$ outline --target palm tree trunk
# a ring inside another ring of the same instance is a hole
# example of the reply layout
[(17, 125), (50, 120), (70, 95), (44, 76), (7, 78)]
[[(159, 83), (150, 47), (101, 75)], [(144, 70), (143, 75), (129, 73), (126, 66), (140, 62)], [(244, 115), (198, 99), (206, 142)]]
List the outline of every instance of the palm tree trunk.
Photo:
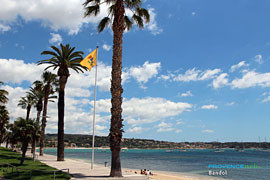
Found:
[(111, 164), (111, 169), (110, 176), (115, 177), (122, 177), (120, 156), (121, 146), (123, 128), (122, 121), (123, 121), (122, 116), (122, 107), (121, 109), (122, 101), (122, 95), (123, 91), (121, 83), (122, 65), (122, 41), (124, 29), (124, 14), (125, 10), (124, 9), (123, 0), (118, 0), (115, 5), (114, 10), (114, 16), (113, 27), (112, 27), (114, 35), (113, 44), (112, 72), (111, 73), (112, 77), (111, 84), (111, 91), (112, 97), (111, 102), (112, 106), (111, 111), (111, 116), (110, 139), (110, 148), (112, 153)]
[(50, 84), (47, 84), (45, 91), (44, 104), (43, 108), (42, 121), (41, 130), (40, 145), (40, 156), (43, 156), (44, 146), (44, 138), (45, 134), (46, 122), (47, 110), (48, 100), (50, 89)]
[(23, 142), (22, 145), (22, 156), (20, 164), (21, 165), (24, 163), (26, 151), (27, 151), (28, 143), (29, 142)]
[[(30, 151), (34, 154), (32, 155), (35, 156), (36, 148), (36, 143), (37, 139), (35, 134), (33, 134), (32, 146), (32, 150)], [(40, 119), (40, 115), (42, 110), (39, 110), (37, 113), (37, 117), (36, 122), (38, 122), (39, 125)]]
[(29, 104), (27, 107), (27, 111), (26, 120), (28, 120), (30, 115), (31, 107)]
[(57, 156), (57, 161), (64, 161), (64, 112), (65, 102), (64, 104), (65, 98), (65, 87), (68, 77), (66, 76), (60, 76), (60, 80), (59, 78), (60, 84), (59, 92), (58, 107), (58, 139)]

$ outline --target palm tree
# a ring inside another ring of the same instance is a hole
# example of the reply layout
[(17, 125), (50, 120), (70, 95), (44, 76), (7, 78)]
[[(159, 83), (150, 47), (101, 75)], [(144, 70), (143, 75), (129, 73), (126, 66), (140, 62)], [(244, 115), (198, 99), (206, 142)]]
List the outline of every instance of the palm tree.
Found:
[(80, 61), (82, 61), (83, 57), (82, 58), (83, 52), (81, 51), (74, 51), (76, 47), (70, 47), (70, 45), (68, 44), (64, 46), (65, 45), (60, 44), (60, 49), (54, 46), (50, 47), (55, 51), (44, 51), (40, 54), (45, 55), (49, 55), (53, 56), (49, 59), (38, 61), (38, 65), (43, 64), (49, 64), (49, 65), (45, 70), (50, 69), (48, 68), (58, 69), (57, 75), (59, 76), (59, 83), (58, 110), (58, 138), (57, 157), (57, 161), (64, 161), (64, 111), (65, 103), (64, 105), (65, 93), (65, 88), (69, 75), (70, 77), (69, 68), (74, 70), (78, 73), (81, 72), (85, 72), (82, 70), (87, 70), (87, 68), (80, 65)]
[(27, 91), (28, 95), (32, 96), (35, 100), (35, 104), (34, 104), (36, 108), (37, 112), (37, 118), (36, 120), (39, 124), (40, 120), (40, 116), (43, 109), (43, 102), (44, 96), (43, 89), (44, 91), (44, 86), (43, 82), (39, 81), (35, 81), (34, 83), (33, 81), (33, 86), (35, 87), (31, 87), (29, 92), (28, 93)]
[[(4, 103), (3, 104), (7, 103), (8, 99), (7, 97), (8, 93), (6, 90), (2, 89), (0, 89), (0, 103)], [(4, 84), (1, 80), (0, 83), (0, 85), (3, 85)]]
[[(138, 25), (139, 29), (144, 27), (144, 23), (143, 18), (147, 23), (150, 21), (150, 17), (148, 11), (141, 7), (142, 1), (140, 0), (105, 0), (102, 2), (99, 0), (86, 0), (84, 4), (85, 10), (85, 17), (92, 16), (92, 15), (97, 16), (100, 11), (100, 5), (105, 3), (109, 6), (108, 11), (108, 16), (103, 18), (100, 22), (98, 26), (98, 32), (102, 32), (104, 28), (110, 25), (111, 21), (113, 21), (112, 25), (113, 37), (113, 50), (111, 80), (111, 93), (112, 97), (111, 102), (112, 106), (111, 111), (111, 124), (109, 138), (110, 136), (110, 147), (112, 154), (111, 165), (111, 169), (110, 176), (115, 177), (121, 177), (122, 175), (121, 169), (120, 154), (123, 129), (122, 118), (122, 96), (123, 90), (121, 85), (122, 63), (122, 42), (123, 34), (125, 29), (130, 30), (134, 22)], [(130, 18), (125, 12), (125, 8), (130, 9), (133, 14)]]
[(40, 147), (40, 156), (43, 156), (44, 144), (44, 139), (46, 124), (47, 113), (47, 109), (49, 98), (49, 96), (55, 93), (58, 88), (58, 82), (57, 75), (52, 73), (48, 71), (46, 71), (42, 74), (42, 78), (44, 85), (45, 83), (44, 90), (44, 103), (43, 108), (42, 121), (41, 130)]
[(0, 105), (0, 145), (3, 141), (7, 131), (7, 127), (9, 123), (9, 114), (5, 106), (4, 105)]
[(33, 141), (34, 136), (36, 138), (40, 136), (40, 128), (37, 122), (31, 119), (26, 119), (19, 117), (15, 122), (14, 120), (14, 124), (12, 128), (12, 133), (16, 140), (22, 143), (22, 149), (21, 147), (22, 152), (22, 156), (20, 164), (22, 165), (24, 161), (26, 152), (27, 150), (28, 144), (32, 141)]
[(22, 109), (26, 109), (27, 111), (26, 115), (26, 119), (29, 119), (30, 113), (32, 107), (35, 103), (35, 98), (31, 95), (28, 93), (27, 93), (26, 97), (21, 97), (20, 101), (19, 99), (18, 107), (19, 105)]

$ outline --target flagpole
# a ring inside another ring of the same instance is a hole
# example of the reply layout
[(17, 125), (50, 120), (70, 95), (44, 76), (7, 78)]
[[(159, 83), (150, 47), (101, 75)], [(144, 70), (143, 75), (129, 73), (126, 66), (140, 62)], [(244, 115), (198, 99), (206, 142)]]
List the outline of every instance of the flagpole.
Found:
[(98, 57), (98, 45), (97, 47), (96, 50), (97, 48), (96, 64), (95, 80), (95, 84), (94, 97), (94, 106), (93, 117), (92, 132), (92, 156), (91, 165), (91, 169), (93, 169), (94, 159), (94, 147), (95, 139), (94, 137), (95, 133), (94, 135), (95, 131), (95, 119), (96, 103), (96, 89), (97, 77)]

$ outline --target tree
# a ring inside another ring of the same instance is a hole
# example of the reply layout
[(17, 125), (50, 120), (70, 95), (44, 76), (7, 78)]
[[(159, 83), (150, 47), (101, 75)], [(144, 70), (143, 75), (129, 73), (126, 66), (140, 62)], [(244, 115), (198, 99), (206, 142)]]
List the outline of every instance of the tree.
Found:
[(16, 136), (16, 140), (22, 143), (22, 149), (21, 147), (22, 152), (22, 156), (21, 160), (20, 165), (22, 165), (25, 159), (25, 155), (27, 150), (28, 144), (32, 141), (34, 137), (39, 137), (40, 135), (40, 128), (37, 122), (31, 119), (26, 119), (19, 117), (15, 122), (14, 120), (14, 124), (12, 128), (12, 133), (15, 138)]
[(31, 96), (28, 92), (26, 97), (21, 97), (21, 99), (19, 101), (18, 106), (22, 108), (22, 109), (26, 109), (27, 111), (26, 115), (26, 119), (29, 119), (30, 114), (32, 106), (35, 104), (35, 99), (32, 95)]
[(44, 98), (42, 120), (41, 130), (40, 147), (40, 153), (41, 157), (43, 155), (44, 145), (44, 139), (46, 124), (47, 113), (47, 109), (49, 98), (49, 96), (55, 93), (58, 88), (58, 82), (57, 75), (52, 73), (48, 71), (44, 71), (46, 72), (43, 72), (42, 77), (43, 83), (45, 84), (44, 89)]
[(58, 110), (58, 137), (57, 156), (57, 160), (60, 161), (64, 161), (64, 122), (65, 92), (65, 88), (69, 75), (70, 77), (69, 69), (74, 69), (77, 73), (81, 72), (85, 72), (82, 70), (87, 70), (87, 68), (81, 66), (79, 62), (83, 60), (82, 54), (83, 56), (83, 51), (74, 51), (76, 47), (70, 47), (70, 45), (68, 44), (64, 46), (65, 45), (60, 44), (60, 49), (54, 46), (50, 47), (55, 51), (44, 51), (40, 54), (45, 55), (49, 55), (53, 56), (49, 59), (38, 61), (38, 65), (43, 64), (49, 64), (49, 65), (45, 70), (50, 69), (48, 68), (58, 69), (57, 75), (59, 76), (59, 83)]
[[(0, 89), (0, 103), (4, 104), (7, 103), (8, 100), (7, 95), (8, 97), (8, 92), (6, 90), (2, 89)], [(3, 85), (4, 84), (1, 80), (0, 83), (0, 85)]]
[(0, 145), (3, 142), (7, 132), (7, 127), (9, 123), (9, 115), (8, 111), (4, 105), (0, 105)]
[[(102, 32), (104, 28), (110, 25), (111, 21), (113, 21), (112, 25), (113, 37), (113, 50), (111, 80), (111, 96), (112, 94), (111, 102), (112, 106), (111, 111), (111, 124), (109, 138), (110, 136), (110, 147), (112, 154), (111, 165), (111, 169), (110, 176), (115, 177), (122, 177), (120, 155), (122, 136), (123, 131), (122, 116), (122, 95), (123, 91), (121, 83), (122, 65), (122, 42), (123, 34), (125, 29), (130, 30), (134, 22), (138, 25), (139, 29), (144, 27), (144, 19), (147, 23), (150, 21), (150, 17), (148, 11), (141, 7), (142, 1), (140, 0), (105, 0), (102, 2), (99, 0), (86, 0), (84, 4), (85, 10), (85, 17), (92, 16), (92, 15), (97, 16), (100, 11), (100, 4), (106, 3), (108, 7), (108, 16), (104, 17), (100, 22), (98, 26), (98, 32)], [(133, 14), (130, 18), (125, 12), (125, 8), (130, 9)]]

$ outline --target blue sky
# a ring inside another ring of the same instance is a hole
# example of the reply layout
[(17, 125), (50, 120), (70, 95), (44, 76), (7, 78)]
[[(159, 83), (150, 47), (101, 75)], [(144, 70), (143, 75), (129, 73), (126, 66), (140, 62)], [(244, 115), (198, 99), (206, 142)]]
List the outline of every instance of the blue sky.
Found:
[[(238, 1), (228, 0), (224, 1), (174, 0), (167, 1), (157, 0), (153, 1), (148, 0), (142, 5), (150, 10), (151, 22), (142, 30), (135, 27), (129, 32), (124, 33), (123, 50), (123, 77), (124, 97), (123, 110), (125, 137), (146, 138), (173, 141), (249, 141), (270, 140), (269, 130), (270, 74), (270, 44), (269, 1)], [(112, 31), (107, 29), (99, 35), (96, 30), (98, 20), (106, 14), (106, 7), (102, 7), (100, 16), (96, 18), (83, 18), (82, 1), (66, 0), (45, 1), (37, 0), (0, 0), (4, 8), (0, 13), (0, 80), (7, 83), (2, 87), (10, 92), (8, 107), (12, 119), (25, 115), (25, 111), (16, 106), (20, 97), (24, 96), (32, 82), (40, 77), (44, 66), (36, 66), (34, 62), (47, 58), (39, 54), (44, 50), (49, 50), (51, 45), (66, 44), (68, 43), (87, 54), (99, 46), (98, 88), (97, 97), (97, 135), (107, 135), (110, 121), (110, 71), (112, 55)], [(94, 81), (94, 70), (83, 74), (72, 73), (67, 85), (66, 102), (65, 133), (72, 133), (91, 134)], [(49, 105), (48, 133), (56, 133), (57, 125), (57, 102)], [(34, 109), (30, 116), (35, 117), (36, 113)]]

